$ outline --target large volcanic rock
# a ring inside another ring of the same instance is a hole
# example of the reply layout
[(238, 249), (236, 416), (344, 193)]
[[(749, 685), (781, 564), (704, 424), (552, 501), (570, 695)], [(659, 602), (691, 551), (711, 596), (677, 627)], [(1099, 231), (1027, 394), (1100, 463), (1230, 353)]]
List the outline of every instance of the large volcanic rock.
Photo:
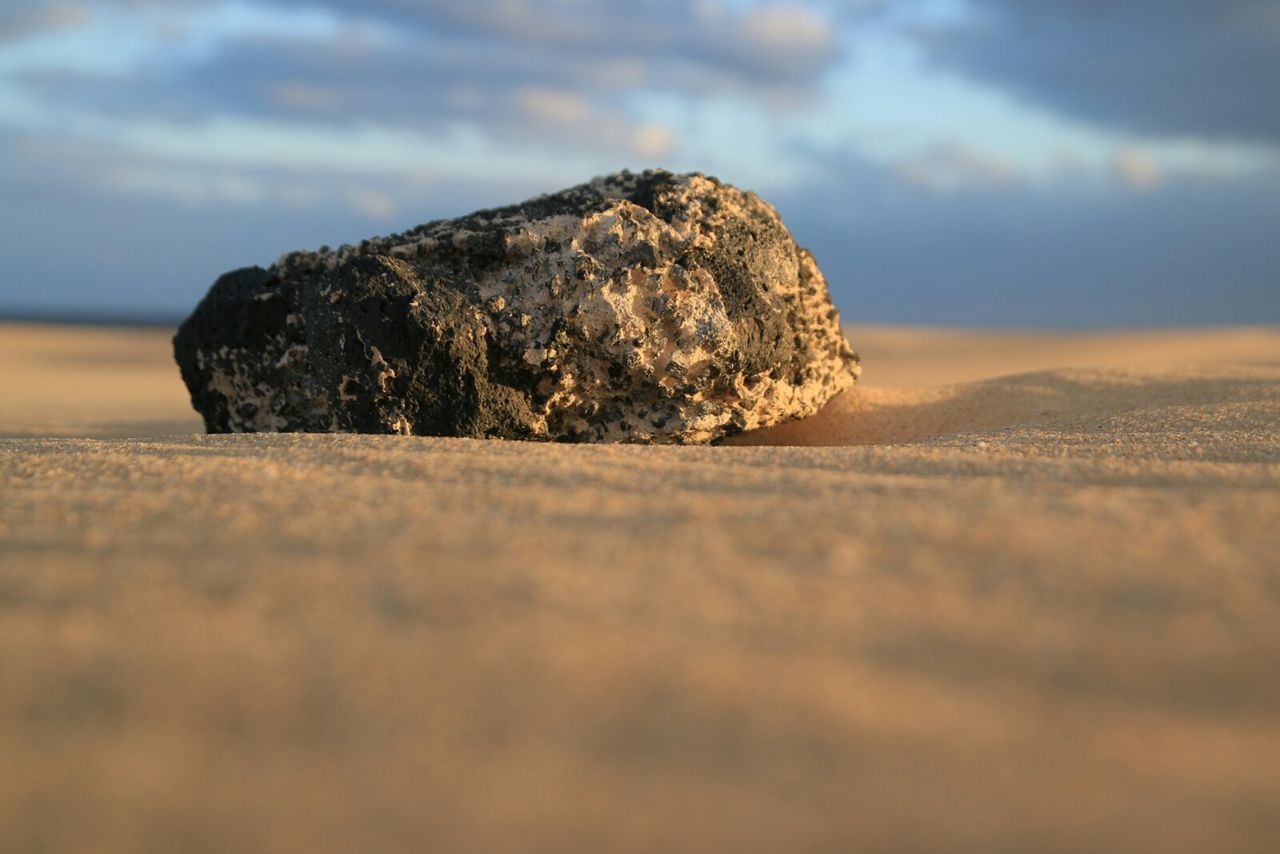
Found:
[(857, 359), (843, 336), (823, 278), (809, 253), (796, 245), (770, 205), (713, 178), (653, 171), (639, 175), (623, 172), (522, 204), (423, 225), (408, 232), (338, 249), (289, 253), (268, 269), (246, 268), (223, 275), (176, 334), (175, 351), (182, 375), (209, 431), (343, 431), (578, 441), (701, 442), (811, 414), (858, 377)]

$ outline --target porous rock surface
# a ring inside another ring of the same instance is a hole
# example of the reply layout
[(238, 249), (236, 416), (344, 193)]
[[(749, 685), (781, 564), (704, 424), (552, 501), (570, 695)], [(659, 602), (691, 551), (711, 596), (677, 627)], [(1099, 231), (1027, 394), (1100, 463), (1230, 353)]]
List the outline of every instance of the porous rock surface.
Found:
[(773, 208), (754, 195), (700, 174), (616, 173), (558, 193), (338, 249), (289, 253), (268, 269), (250, 267), (220, 277), (175, 337), (175, 355), (194, 404), (211, 432), (336, 431), (575, 441), (697, 443), (807, 415), (855, 381), (859, 370), (813, 257), (794, 242)]

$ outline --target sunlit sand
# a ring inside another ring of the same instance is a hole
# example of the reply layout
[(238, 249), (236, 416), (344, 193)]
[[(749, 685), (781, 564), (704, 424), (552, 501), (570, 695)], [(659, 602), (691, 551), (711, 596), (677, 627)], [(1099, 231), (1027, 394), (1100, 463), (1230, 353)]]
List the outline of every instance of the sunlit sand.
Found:
[(864, 382), (813, 417), (709, 447), (572, 446), (384, 436), (201, 436), (162, 331), (0, 325), (0, 558), (0, 818), (5, 850), (506, 851), (1265, 851), (1280, 831), (1280, 332), (1264, 329), (1048, 334), (872, 328), (849, 331), (865, 365)]

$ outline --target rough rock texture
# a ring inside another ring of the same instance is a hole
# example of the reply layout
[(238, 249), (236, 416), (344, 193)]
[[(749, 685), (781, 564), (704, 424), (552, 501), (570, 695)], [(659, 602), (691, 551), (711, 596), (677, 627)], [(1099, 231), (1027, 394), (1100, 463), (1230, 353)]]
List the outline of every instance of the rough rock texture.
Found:
[(287, 254), (269, 269), (245, 268), (222, 276), (174, 338), (176, 357), (193, 402), (211, 432), (296, 431), (392, 433), (576, 441), (701, 442), (811, 414), (858, 376), (857, 360), (841, 331), (822, 276), (809, 253), (796, 245), (772, 208), (757, 197), (700, 174), (650, 173), (623, 172), (513, 206), (426, 224), (405, 233), (341, 248)]

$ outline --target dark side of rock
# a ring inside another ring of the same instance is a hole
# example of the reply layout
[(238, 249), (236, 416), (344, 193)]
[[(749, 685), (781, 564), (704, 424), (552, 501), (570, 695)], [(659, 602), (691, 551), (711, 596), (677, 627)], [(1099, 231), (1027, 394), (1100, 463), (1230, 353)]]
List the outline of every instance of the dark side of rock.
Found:
[(856, 358), (844, 337), (821, 274), (809, 253), (796, 245), (771, 205), (703, 174), (619, 173), (520, 204), (426, 224), (405, 233), (330, 250), (289, 253), (270, 267), (234, 270), (220, 278), (174, 337), (175, 356), (193, 401), (210, 432), (300, 431), (377, 433), (570, 441), (696, 443), (810, 414), (858, 377)]

